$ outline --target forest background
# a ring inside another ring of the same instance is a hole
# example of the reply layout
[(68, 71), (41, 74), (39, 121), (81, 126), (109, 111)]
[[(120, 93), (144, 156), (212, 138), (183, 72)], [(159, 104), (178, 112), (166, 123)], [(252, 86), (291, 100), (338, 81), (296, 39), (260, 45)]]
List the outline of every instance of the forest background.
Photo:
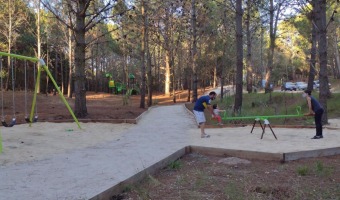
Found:
[[(329, 78), (340, 79), (339, 37), (340, 31), (339, 0), (321, 0), (304, 1), (296, 0), (256, 0), (252, 1), (232, 0), (179, 0), (175, 1), (165, 0), (117, 0), (113, 1), (97, 0), (48, 0), (0, 0), (0, 51), (4, 52), (36, 57), (44, 59), (63, 94), (70, 98), (74, 95), (74, 111), (77, 117), (82, 118), (88, 116), (86, 93), (114, 92), (109, 87), (109, 81), (114, 79), (116, 87), (114, 93), (123, 93), (128, 96), (134, 93), (140, 94), (139, 107), (143, 109), (153, 104), (153, 93), (162, 93), (173, 98), (176, 103), (176, 90), (187, 90), (187, 102), (196, 101), (199, 88), (222, 86), (232, 84), (236, 87), (235, 95), (234, 112), (240, 112), (242, 107), (243, 89), (251, 93), (265, 81), (265, 93), (272, 93), (270, 85), (278, 86), (287, 81), (307, 81), (309, 89), (313, 89), (313, 80), (320, 79), (319, 100), (327, 110), (327, 100), (331, 95), (328, 85)], [(2, 56), (1, 91), (13, 90), (17, 91), (24, 90), (26, 82), (28, 90), (34, 90), (36, 65)], [(56, 92), (47, 76), (43, 76), (39, 83), (38, 93)], [(327, 121), (327, 113), (323, 117)]]

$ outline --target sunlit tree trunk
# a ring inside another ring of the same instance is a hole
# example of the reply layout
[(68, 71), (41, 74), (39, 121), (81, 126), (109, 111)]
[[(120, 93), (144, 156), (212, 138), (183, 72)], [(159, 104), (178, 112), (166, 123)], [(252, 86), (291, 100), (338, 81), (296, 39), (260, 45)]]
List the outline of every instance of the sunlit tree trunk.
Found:
[[(164, 8), (165, 12), (164, 33), (163, 36), (164, 40), (165, 60), (165, 95), (170, 96), (171, 80), (171, 72), (173, 67), (172, 58), (172, 48), (173, 50), (171, 34), (172, 30), (171, 23), (171, 17), (170, 8), (166, 8), (165, 9)], [(166, 6), (168, 7), (170, 5)]]
[(170, 52), (167, 50), (166, 49), (165, 60), (165, 95), (170, 96), (170, 81), (171, 83), (170, 78), (170, 60), (171, 60), (170, 56)]
[(73, 62), (72, 49), (72, 30), (70, 29), (68, 29), (68, 50), (69, 48), (68, 55), (69, 66), (68, 79), (68, 91), (67, 96), (70, 98), (72, 98), (72, 74), (73, 64), (72, 60)]

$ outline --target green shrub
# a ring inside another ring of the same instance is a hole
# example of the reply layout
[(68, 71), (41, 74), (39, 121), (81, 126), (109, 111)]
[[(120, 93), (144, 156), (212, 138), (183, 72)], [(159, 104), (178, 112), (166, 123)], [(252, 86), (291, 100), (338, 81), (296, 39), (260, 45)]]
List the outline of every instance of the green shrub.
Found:
[(176, 170), (180, 169), (182, 164), (181, 164), (180, 160), (176, 160), (176, 161), (171, 162), (168, 166), (169, 169)]
[(301, 176), (306, 176), (308, 174), (309, 170), (307, 166), (299, 166), (297, 169), (297, 173)]

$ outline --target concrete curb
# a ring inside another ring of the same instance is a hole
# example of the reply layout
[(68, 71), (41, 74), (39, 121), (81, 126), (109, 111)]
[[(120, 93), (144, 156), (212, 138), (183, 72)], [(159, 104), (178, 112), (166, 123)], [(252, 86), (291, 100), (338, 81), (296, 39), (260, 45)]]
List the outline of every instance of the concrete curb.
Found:
[(227, 149), (210, 147), (194, 146), (190, 146), (190, 152), (193, 153), (198, 153), (203, 155), (225, 157), (230, 157), (230, 156), (243, 158), (248, 159), (268, 160), (284, 162), (283, 158), (284, 158), (282, 153), (271, 153), (263, 152), (251, 151), (241, 150)]
[(333, 147), (335, 148), (330, 148), (314, 150), (304, 151), (294, 152), (284, 153), (283, 156), (283, 160), (286, 161), (290, 161), (302, 159), (307, 158), (321, 157), (326, 156), (339, 155), (340, 153), (340, 147)]

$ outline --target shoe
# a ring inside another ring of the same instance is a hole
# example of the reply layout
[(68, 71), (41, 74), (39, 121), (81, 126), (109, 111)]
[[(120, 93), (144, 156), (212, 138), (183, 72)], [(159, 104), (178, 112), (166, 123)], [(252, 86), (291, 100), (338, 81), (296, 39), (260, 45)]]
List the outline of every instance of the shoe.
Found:
[(219, 123), (216, 125), (218, 125), (222, 126), (223, 124), (224, 123)]
[(205, 135), (201, 135), (201, 138), (210, 138), (210, 135), (204, 134)]
[(322, 134), (321, 136), (316, 135), (310, 139), (319, 139), (323, 138)]

